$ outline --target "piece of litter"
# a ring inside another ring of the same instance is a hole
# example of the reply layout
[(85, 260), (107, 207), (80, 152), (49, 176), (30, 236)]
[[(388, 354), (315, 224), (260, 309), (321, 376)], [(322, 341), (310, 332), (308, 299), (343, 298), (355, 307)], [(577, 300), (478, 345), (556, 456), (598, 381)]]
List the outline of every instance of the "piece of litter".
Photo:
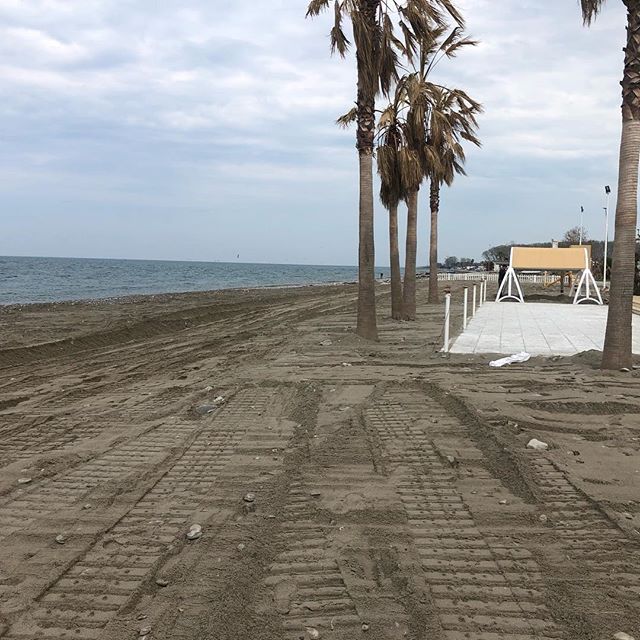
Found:
[(322, 346), (330, 346), (332, 345), (332, 341), (330, 340), (324, 340), (320, 342), (321, 347)]
[(197, 524), (193, 524), (190, 528), (186, 535), (188, 540), (196, 540), (202, 536), (202, 529), (201, 525)]
[(488, 366), (495, 367), (501, 367), (509, 364), (518, 363), (523, 363), (528, 361), (531, 357), (529, 353), (523, 351), (519, 353), (490, 362)]
[(361, 626), (363, 632), (367, 632), (370, 628), (370, 626), (368, 623), (364, 622), (363, 622)]
[(351, 367), (354, 366), (350, 363), (343, 362), (342, 365), (344, 367)]
[(139, 635), (142, 636), (146, 636), (150, 634), (152, 630), (151, 627), (144, 627), (139, 630)]
[(527, 448), (537, 450), (548, 450), (550, 446), (546, 443), (537, 439), (533, 438), (528, 442), (527, 447)]
[(500, 505), (507, 505), (508, 503), (509, 502), (505, 499), (501, 500), (499, 502)]
[(25, 478), (19, 478), (17, 482), (19, 483), (17, 484), (27, 484), (31, 482), (32, 480), (32, 479), (28, 477), (23, 477)]
[(216, 406), (219, 406), (225, 403), (226, 401), (224, 397), (220, 396), (218, 396), (213, 400), (213, 404)]

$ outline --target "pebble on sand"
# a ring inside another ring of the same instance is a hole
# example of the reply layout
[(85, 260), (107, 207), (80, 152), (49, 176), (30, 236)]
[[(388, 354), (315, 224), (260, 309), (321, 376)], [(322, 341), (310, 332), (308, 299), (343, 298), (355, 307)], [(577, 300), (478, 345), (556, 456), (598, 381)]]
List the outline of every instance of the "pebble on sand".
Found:
[(624, 632), (618, 632), (613, 636), (615, 640), (635, 640), (634, 637)]
[(190, 528), (186, 535), (187, 539), (192, 540), (196, 540), (202, 536), (202, 529), (201, 525), (197, 524), (193, 524)]
[(63, 545), (61, 544), (65, 544), (66, 540), (66, 538), (64, 535), (60, 534), (56, 536), (55, 541), (57, 543)]
[(28, 477), (18, 478), (18, 484), (27, 484), (31, 482), (32, 480), (32, 478)]
[(318, 640), (321, 636), (320, 632), (315, 628), (313, 627), (306, 627), (305, 629), (308, 636), (311, 640)]
[(161, 587), (165, 587), (168, 586), (169, 582), (168, 580), (160, 578), (159, 578), (155, 580), (156, 585), (157, 585)]
[(550, 446), (546, 443), (537, 439), (533, 438), (528, 442), (527, 447), (527, 448), (537, 450), (548, 450)]
[(254, 493), (249, 492), (243, 497), (243, 501), (248, 503), (252, 503), (255, 502), (256, 497)]

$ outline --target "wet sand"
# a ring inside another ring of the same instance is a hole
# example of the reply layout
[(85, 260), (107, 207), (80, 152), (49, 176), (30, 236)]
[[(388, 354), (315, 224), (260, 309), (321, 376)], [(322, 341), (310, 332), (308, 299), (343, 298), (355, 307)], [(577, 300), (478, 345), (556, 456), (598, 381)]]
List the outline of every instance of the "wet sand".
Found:
[[(602, 639), (622, 630), (633, 635), (640, 627), (640, 373), (599, 372), (597, 354), (530, 362), (496, 370), (487, 367), (489, 357), (440, 354), (443, 308), (426, 304), (425, 282), (419, 282), (419, 319), (414, 323), (388, 321), (388, 287), (380, 286), (380, 343), (366, 343), (353, 335), (356, 290), (354, 285), (167, 295), (110, 301), (3, 308), (0, 315), (0, 638), (120, 639), (145, 635), (150, 639), (277, 640), (318, 637), (346, 640), (354, 638), (464, 640)], [(549, 452), (529, 451), (525, 445), (532, 436), (550, 444)], [(189, 542), (185, 534), (195, 522), (202, 527), (202, 537)], [(459, 309), (454, 305), (454, 327), (460, 327)]]

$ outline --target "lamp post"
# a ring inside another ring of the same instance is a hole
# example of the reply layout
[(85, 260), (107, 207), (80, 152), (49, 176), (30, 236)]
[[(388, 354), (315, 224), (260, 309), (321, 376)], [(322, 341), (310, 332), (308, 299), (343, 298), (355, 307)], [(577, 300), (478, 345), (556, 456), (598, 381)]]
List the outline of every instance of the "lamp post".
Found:
[(583, 241), (583, 220), (584, 208), (582, 205), (580, 208), (580, 215), (579, 236), (579, 245), (582, 245)]
[(603, 275), (603, 289), (605, 289), (607, 284), (607, 265), (608, 243), (608, 230), (609, 208), (610, 196), (611, 190), (608, 184), (605, 188), (606, 199), (605, 216), (605, 233), (604, 252)]

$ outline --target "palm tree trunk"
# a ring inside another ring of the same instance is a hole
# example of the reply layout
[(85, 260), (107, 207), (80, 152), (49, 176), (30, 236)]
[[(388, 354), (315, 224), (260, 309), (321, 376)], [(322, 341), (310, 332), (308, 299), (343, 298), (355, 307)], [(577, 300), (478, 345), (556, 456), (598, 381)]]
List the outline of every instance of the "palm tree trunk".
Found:
[(609, 307), (602, 363), (602, 369), (632, 368), (632, 312), (635, 266), (635, 253), (637, 210), (638, 168), (640, 156), (640, 8), (636, 1), (625, 0), (628, 15), (627, 44), (625, 51), (625, 66), (622, 84), (623, 90), (622, 117), (623, 121), (619, 165), (618, 190), (615, 224), (615, 239), (611, 272)]
[[(376, 318), (375, 281), (374, 218), (373, 172), (373, 157), (375, 122), (375, 97), (378, 85), (372, 85), (370, 63), (371, 51), (362, 51), (359, 46), (356, 52), (358, 79), (357, 102), (357, 146), (359, 154), (359, 276), (357, 315), (357, 334), (365, 339), (378, 340)], [(380, 0), (361, 0), (362, 28), (372, 34), (376, 32), (376, 12)]]
[(403, 308), (402, 315), (405, 320), (416, 320), (416, 265), (417, 243), (417, 220), (418, 198), (418, 190), (414, 190), (409, 194), (407, 202), (408, 213), (407, 224), (404, 282), (403, 293)]
[(430, 209), (431, 213), (430, 220), (430, 258), (429, 263), (430, 267), (429, 280), (429, 296), (428, 301), (432, 304), (438, 303), (438, 218), (440, 198), (440, 188), (437, 180), (432, 179), (430, 186)]
[(359, 279), (357, 317), (357, 334), (365, 339), (374, 340), (378, 339), (376, 320), (374, 236), (372, 154), (361, 151), (359, 155), (360, 183), (359, 218)]
[(401, 280), (398, 238), (398, 206), (395, 204), (389, 208), (389, 229), (390, 251), (391, 289), (391, 314), (393, 319), (402, 319), (402, 284)]

